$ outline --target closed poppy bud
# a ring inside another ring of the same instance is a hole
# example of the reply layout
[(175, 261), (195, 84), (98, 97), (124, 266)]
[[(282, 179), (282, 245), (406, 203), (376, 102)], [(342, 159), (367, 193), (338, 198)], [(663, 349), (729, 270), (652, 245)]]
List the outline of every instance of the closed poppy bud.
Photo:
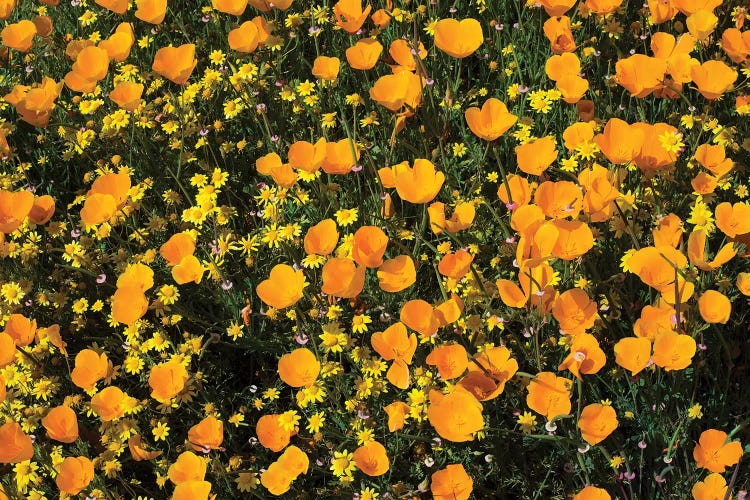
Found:
[(15, 358), (16, 349), (16, 345), (14, 340), (11, 336), (4, 332), (0, 332), (0, 369), (14, 362)]
[(131, 286), (118, 288), (112, 298), (112, 316), (115, 321), (127, 325), (131, 325), (144, 316), (148, 308), (148, 300), (143, 292), (139, 287)]
[(302, 297), (304, 288), (306, 284), (303, 272), (285, 264), (278, 264), (272, 268), (269, 278), (260, 283), (256, 288), (256, 292), (262, 301), (266, 304), (277, 309), (281, 309), (296, 304)]
[(648, 338), (640, 337), (627, 337), (618, 341), (614, 346), (614, 350), (616, 358), (615, 361), (618, 365), (631, 372), (633, 377), (649, 365), (651, 353), (651, 342)]
[(551, 420), (557, 416), (569, 414), (571, 410), (570, 393), (571, 381), (563, 377), (559, 377), (551, 372), (540, 372), (527, 386), (528, 393), (526, 401), (529, 408)]
[(712, 290), (708, 290), (698, 299), (698, 305), (701, 316), (707, 323), (719, 323), (724, 324), (729, 320), (731, 313), (731, 303), (727, 297), (718, 291)]
[(482, 108), (474, 107), (468, 108), (465, 113), (465, 118), (470, 129), (479, 138), (490, 141), (495, 140), (506, 132), (512, 126), (516, 123), (518, 117), (508, 112), (506, 105), (501, 101), (495, 98), (490, 98), (483, 104)]
[(515, 148), (518, 166), (521, 171), (530, 175), (540, 175), (554, 162), (558, 155), (554, 138), (548, 136), (528, 142)]
[(14, 341), (17, 346), (22, 347), (27, 346), (33, 342), (37, 328), (37, 324), (36, 320), (31, 320), (20, 314), (11, 314), (6, 323), (4, 333), (8, 334)]
[(330, 254), (335, 248), (338, 241), (339, 235), (337, 230), (335, 221), (332, 219), (325, 219), (317, 224), (309, 228), (304, 238), (304, 245), (305, 251), (309, 254), (314, 254), (326, 256)]
[(56, 483), (61, 492), (71, 495), (76, 495), (90, 484), (94, 477), (94, 467), (92, 462), (87, 457), (68, 457), (63, 460), (59, 467), (57, 476), (55, 478)]
[(128, 5), (128, 0), (95, 0), (95, 3), (109, 10), (118, 14), (123, 14), (127, 11)]
[(109, 95), (109, 98), (114, 102), (122, 109), (132, 112), (139, 107), (142, 101), (141, 97), (144, 89), (142, 84), (131, 82), (123, 82), (118, 84)]
[(405, 424), (405, 420), (410, 411), (410, 407), (405, 403), (400, 401), (396, 401), (383, 408), (388, 416), (388, 426), (389, 432), (394, 432), (403, 428)]
[(595, 108), (593, 100), (582, 100), (576, 103), (576, 108), (578, 115), (578, 119), (585, 122), (593, 120), (595, 115)]
[(718, 24), (718, 18), (710, 10), (700, 9), (687, 17), (686, 24), (689, 31), (698, 41), (706, 41)]
[(161, 24), (164, 20), (167, 8), (167, 0), (135, 0), (137, 8), (134, 15), (139, 19), (152, 24)]
[(552, 52), (556, 54), (561, 54), (564, 52), (571, 52), (576, 49), (576, 45), (572, 35), (570, 18), (567, 16), (552, 17), (545, 22), (543, 26), (543, 30), (545, 35), (550, 42)]
[(34, 203), (28, 215), (30, 223), (31, 222), (38, 225), (42, 225), (49, 221), (54, 214), (55, 210), (55, 201), (50, 195), (34, 196)]
[(32, 21), (35, 26), (37, 31), (37, 35), (44, 37), (49, 36), (52, 32), (53, 28), (52, 21), (51, 17), (44, 15), (46, 16), (36, 16)]
[(250, 21), (246, 21), (237, 28), (230, 31), (228, 35), (228, 40), (230, 48), (241, 53), (251, 53), (255, 51), (259, 44), (260, 40), (260, 35), (257, 25)]
[(336, 79), (338, 75), (340, 66), (340, 61), (338, 57), (317, 56), (313, 63), (312, 74), (317, 78), (323, 80), (332, 81)]
[(172, 500), (208, 500), (211, 488), (211, 483), (207, 481), (187, 481), (176, 486), (172, 496)]
[(37, 34), (37, 29), (33, 22), (26, 20), (22, 20), (16, 23), (7, 25), (0, 33), (3, 45), (21, 52), (26, 52), (32, 48), (34, 36)]
[(13, 192), (5, 190), (0, 190), (0, 232), (7, 234), (11, 233), (20, 227), (33, 208), (35, 199), (34, 195), (29, 191), (25, 191)]
[(460, 376), (466, 371), (469, 362), (466, 350), (461, 344), (452, 344), (450, 345), (444, 345), (436, 348), (426, 357), (426, 363), (432, 366), (436, 366), (442, 380), (450, 380)]
[(314, 145), (306, 141), (296, 141), (290, 146), (287, 154), (289, 163), (293, 168), (302, 170), (312, 173), (316, 172), (321, 166), (326, 157), (327, 149), (327, 142), (325, 138), (320, 138)]
[(710, 474), (702, 481), (697, 482), (693, 487), (691, 491), (694, 500), (722, 500), (727, 497), (727, 493), (728, 487), (726, 481), (722, 475), (717, 473)]
[(741, 293), (746, 296), (750, 296), (750, 273), (746, 272), (740, 272), (737, 276), (736, 286)]
[(261, 445), (270, 450), (276, 452), (280, 451), (286, 447), (289, 443), (291, 435), (289, 430), (287, 430), (279, 424), (279, 414), (269, 414), (259, 418), (256, 424), (256, 434)]
[(473, 480), (466, 472), (462, 464), (452, 464), (443, 469), (439, 470), (432, 474), (430, 487), (434, 500), (468, 500), (473, 490)]
[(378, 227), (374, 226), (362, 226), (355, 232), (354, 237), (352, 255), (353, 259), (359, 264), (371, 268), (376, 268), (383, 264), (383, 257), (389, 240), (387, 235)]
[(182, 391), (188, 378), (188, 373), (184, 366), (176, 360), (172, 360), (152, 367), (149, 376), (148, 383), (152, 390), (150, 396), (160, 402), (167, 402), (181, 391)]
[(221, 12), (237, 16), (241, 16), (244, 12), (247, 6), (247, 0), (212, 0), (212, 4), (213, 8)]
[(461, 442), (472, 441), (474, 438), (473, 434), (484, 427), (484, 420), (482, 414), (482, 406), (473, 395), (458, 385), (451, 394), (444, 395), (436, 390), (430, 391), (430, 402), (427, 413), (428, 419), (435, 430), (442, 438), (452, 442)]
[(32, 439), (24, 433), (20, 425), (14, 422), (8, 422), (0, 427), (0, 463), (8, 464), (21, 462), (32, 459), (34, 453)]
[(726, 469), (738, 463), (743, 454), (743, 449), (740, 441), (733, 441), (727, 442), (728, 436), (725, 432), (714, 429), (708, 429), (701, 434), (699, 441), (693, 452), (693, 456), (696, 461), (696, 466), (700, 468), (705, 468), (715, 473), (723, 473)]
[(696, 342), (690, 335), (680, 334), (670, 331), (666, 331), (657, 335), (653, 344), (653, 353), (652, 358), (655, 364), (665, 369), (666, 371), (679, 370), (686, 368), (690, 365), (697, 348)]
[(195, 44), (185, 44), (178, 47), (165, 47), (158, 50), (155, 55), (152, 70), (171, 81), (179, 85), (185, 85), (197, 63), (195, 56)]
[(595, 445), (602, 441), (612, 433), (618, 426), (618, 422), (615, 410), (610, 406), (595, 403), (585, 406), (581, 413), (578, 422), (578, 426), (581, 431), (583, 439), (590, 445)]
[(77, 416), (74, 410), (66, 406), (57, 406), (50, 410), (41, 422), (47, 432), (47, 436), (51, 439), (64, 443), (71, 443), (77, 440), (79, 435)]
[(346, 49), (345, 53), (347, 61), (351, 68), (359, 70), (368, 70), (374, 67), (382, 53), (383, 47), (377, 40), (370, 38), (358, 40), (356, 44)]
[(151, 452), (147, 451), (143, 445), (141, 435), (135, 434), (128, 439), (128, 447), (132, 458), (137, 461), (151, 460), (160, 456), (163, 453), (160, 451), (153, 451)]
[(320, 371), (320, 363), (315, 356), (313, 352), (306, 348), (298, 348), (290, 353), (283, 355), (280, 359), (278, 365), (278, 370), (280, 379), (292, 387), (300, 387), (312, 385), (316, 380)]
[(127, 394), (115, 386), (108, 386), (93, 396), (91, 400), (91, 408), (100, 418), (104, 423), (122, 417), (125, 413), (124, 405), (128, 398)]
[(380, 288), (386, 292), (395, 293), (402, 291), (415, 283), (416, 279), (416, 270), (413, 259), (408, 255), (401, 255), (391, 259), (386, 260), (378, 269), (377, 274)]
[(574, 500), (611, 500), (611, 496), (608, 494), (606, 490), (597, 487), (591, 486), (586, 486), (571, 499)]
[(188, 439), (193, 449), (199, 451), (218, 449), (221, 445), (223, 441), (223, 431), (224, 427), (222, 421), (212, 416), (208, 416), (195, 425), (190, 428), (188, 432)]
[(728, 202), (723, 202), (718, 205), (715, 210), (716, 226), (727, 236), (731, 238), (743, 234), (750, 232), (750, 204), (743, 202), (738, 202), (733, 205)]
[(445, 180), (445, 175), (441, 172), (437, 171), (433, 164), (428, 160), (424, 159), (415, 159), (413, 168), (409, 167), (403, 169), (399, 169), (395, 176), (396, 189), (400, 197), (404, 200), (415, 204), (426, 203), (432, 201), (440, 190)]
[(367, 18), (372, 8), (370, 4), (363, 10), (361, 0), (339, 0), (334, 6), (333, 10), (337, 25), (350, 34), (356, 33), (361, 27), (364, 22)]
[(205, 477), (207, 466), (206, 460), (191, 451), (185, 451), (179, 455), (176, 461), (168, 468), (168, 477), (173, 484), (178, 485), (185, 482), (192, 481), (202, 481)]
[(691, 68), (691, 76), (700, 93), (708, 100), (715, 100), (731, 88), (738, 77), (738, 73), (731, 67), (721, 61), (711, 60)]
[(353, 455), (353, 459), (358, 469), (367, 475), (373, 477), (385, 474), (390, 469), (390, 462), (384, 446), (376, 441), (368, 441), (354, 451)]
[(459, 21), (455, 19), (449, 18), (438, 21), (434, 29), (434, 37), (435, 45), (441, 50), (451, 56), (457, 58), (464, 58), (472, 54), (481, 46), (484, 41), (484, 37), (480, 23), (475, 19), (469, 18)]

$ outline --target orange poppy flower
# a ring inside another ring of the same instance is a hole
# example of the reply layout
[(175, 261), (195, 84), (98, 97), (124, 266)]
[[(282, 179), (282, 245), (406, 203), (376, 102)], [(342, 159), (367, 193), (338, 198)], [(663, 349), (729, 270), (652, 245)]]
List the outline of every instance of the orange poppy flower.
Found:
[(441, 50), (451, 56), (457, 58), (464, 58), (472, 54), (481, 46), (484, 41), (484, 37), (481, 25), (476, 19), (469, 18), (459, 21), (455, 19), (449, 18), (438, 21), (434, 28), (434, 41), (436, 46)]
[(20, 425), (12, 421), (8, 421), (0, 427), (0, 463), (6, 464), (23, 462), (32, 458), (34, 454), (33, 443), (30, 437), (24, 433)]
[(641, 54), (636, 54), (627, 58), (621, 59), (616, 63), (616, 73), (614, 77), (614, 81), (629, 91), (633, 97), (642, 98), (646, 97), (662, 86), (662, 82), (667, 69), (667, 62), (663, 59), (648, 56)]
[(186, 232), (177, 233), (170, 237), (170, 239), (161, 246), (159, 252), (161, 256), (165, 259), (170, 266), (174, 266), (180, 263), (184, 257), (193, 255), (195, 248), (195, 240), (190, 234)]
[(2, 44), (9, 48), (17, 50), (20, 52), (26, 52), (30, 50), (33, 45), (34, 36), (37, 34), (37, 28), (33, 22), (25, 19), (15, 23), (7, 25), (0, 33), (2, 40)]
[(710, 474), (702, 481), (697, 482), (693, 487), (691, 491), (694, 500), (722, 500), (727, 497), (727, 491), (728, 487), (726, 481), (722, 475), (717, 473)]
[(449, 219), (446, 219), (445, 212), (445, 204), (440, 202), (434, 202), (428, 208), (428, 212), (432, 231), (436, 234), (440, 234), (444, 230), (451, 234), (454, 234), (472, 226), (476, 213), (473, 201), (466, 202), (459, 202), (455, 207), (453, 213)]
[(597, 487), (591, 486), (586, 486), (571, 499), (574, 500), (611, 500), (611, 497), (607, 491), (603, 489)]
[(373, 477), (385, 474), (390, 469), (390, 461), (387, 455), (385, 447), (377, 441), (368, 441), (354, 451), (353, 455), (353, 459), (358, 469), (367, 475)]
[(379, 287), (386, 292), (395, 293), (402, 291), (414, 284), (416, 280), (416, 270), (413, 259), (408, 255), (400, 255), (394, 258), (386, 260), (379, 268), (377, 272), (377, 276), (379, 281)]
[(411, 42), (404, 39), (396, 39), (391, 44), (389, 48), (389, 54), (398, 65), (392, 68), (394, 73), (401, 71), (411, 71), (413, 72), (417, 70), (416, 55), (420, 60), (424, 60), (427, 56), (427, 52), (422, 42), (419, 42), (418, 47), (415, 47), (416, 53), (412, 53), (412, 46)]
[(53, 440), (64, 443), (71, 443), (77, 440), (79, 435), (77, 416), (74, 410), (66, 406), (58, 406), (51, 409), (41, 421), (42, 425), (46, 429), (48, 437)]
[(274, 462), (261, 475), (260, 480), (262, 485), (273, 495), (279, 496), (284, 494), (289, 491), (291, 484), (294, 479), (293, 475), (281, 464)]
[[(105, 78), (108, 72), (109, 60), (109, 55), (105, 49), (93, 46), (89, 46), (81, 50), (76, 58), (76, 62), (72, 65), (72, 70), (68, 75), (74, 74), (75, 78), (70, 82), (66, 75), (66, 84), (73, 90), (87, 92), (91, 91), (96, 87), (96, 83)], [(71, 86), (71, 82), (75, 82), (77, 85)]]
[(88, 226), (99, 224), (107, 221), (113, 217), (118, 209), (114, 198), (110, 194), (92, 193), (86, 197), (86, 200), (80, 212), (81, 220)]
[(570, 18), (567, 16), (551, 17), (544, 23), (543, 28), (544, 33), (551, 45), (551, 49), (554, 54), (561, 54), (564, 52), (572, 52), (577, 48), (572, 34)]
[(477, 400), (482, 401), (493, 399), (500, 395), (504, 390), (506, 383), (514, 376), (518, 369), (518, 363), (511, 355), (510, 351), (504, 346), (487, 348), (482, 353), (475, 355), (468, 365), (469, 373), (460, 380), (459, 385), (470, 392)]
[(167, 8), (167, 0), (135, 0), (137, 9), (135, 12), (135, 17), (148, 23), (157, 25), (162, 23), (165, 17)]
[(327, 81), (331, 81), (336, 80), (339, 72), (340, 64), (340, 60), (336, 57), (318, 56), (313, 62), (312, 73), (316, 78)]
[(153, 278), (154, 274), (152, 269), (144, 264), (139, 263), (128, 265), (124, 272), (119, 276), (116, 284), (118, 288), (135, 287), (144, 292), (152, 288), (154, 283)]
[(55, 479), (56, 484), (61, 492), (71, 495), (76, 495), (88, 486), (94, 478), (94, 468), (93, 463), (87, 458), (82, 456), (80, 457), (66, 457), (59, 466), (57, 475)]
[(7, 20), (16, 6), (18, 0), (2, 0), (0, 3), (0, 19)]
[(126, 286), (117, 289), (112, 298), (112, 316), (115, 321), (127, 325), (131, 325), (144, 316), (147, 311), (149, 302), (147, 298), (140, 287)]
[(113, 196), (116, 208), (121, 208), (126, 202), (131, 185), (131, 181), (129, 175), (125, 173), (109, 173), (101, 176), (94, 181), (87, 195), (98, 194), (105, 194)]
[(337, 230), (335, 221), (332, 219), (324, 219), (317, 224), (309, 228), (304, 238), (304, 249), (309, 254), (314, 254), (326, 256), (330, 254), (335, 248), (338, 241), (339, 235)]
[(592, 301), (584, 290), (578, 288), (574, 288), (562, 293), (554, 302), (552, 311), (555, 318), (560, 324), (560, 329), (570, 335), (578, 336), (587, 330), (593, 327), (597, 314), (597, 307), (596, 303)]
[(710, 171), (714, 175), (721, 177), (729, 173), (734, 168), (734, 163), (731, 159), (726, 158), (725, 147), (722, 145), (701, 144), (696, 150), (694, 157), (697, 162), (703, 167)]
[(581, 71), (581, 66), (579, 58), (573, 52), (566, 52), (566, 53), (551, 56), (545, 63), (545, 72), (550, 80), (557, 81), (569, 76), (577, 76)]
[(662, 146), (659, 138), (666, 134), (675, 136), (679, 134), (678, 130), (674, 127), (665, 123), (650, 124), (642, 123), (635, 123), (629, 128), (642, 131), (644, 139), (640, 151), (633, 158), (633, 162), (644, 172), (662, 169), (673, 166), (677, 158), (675, 153), (667, 150)]
[(248, 4), (247, 0), (212, 0), (212, 4), (213, 8), (221, 12), (237, 16), (241, 16), (244, 12)]
[(531, 201), (531, 196), (533, 191), (533, 187), (524, 176), (511, 174), (506, 177), (506, 182), (501, 182), (498, 186), (497, 196), (504, 204), (508, 205), (513, 204), (516, 208), (521, 207), (527, 204)]
[(333, 7), (334, 14), (336, 21), (336, 25), (350, 34), (356, 33), (361, 27), (372, 9), (371, 5), (367, 5), (363, 10), (361, 0), (339, 0)]
[(8, 365), (15, 361), (16, 347), (15, 341), (11, 336), (4, 332), (0, 332), (0, 368), (3, 368)]
[(33, 204), (28, 214), (29, 220), (32, 224), (42, 225), (49, 221), (55, 212), (55, 199), (48, 195), (43, 195), (41, 196), (35, 196)]
[(578, 380), (582, 380), (581, 374), (596, 374), (603, 368), (606, 362), (606, 356), (603, 350), (599, 347), (599, 343), (593, 335), (586, 333), (581, 333), (574, 336), (570, 348), (570, 352), (568, 355), (558, 367), (558, 370), (568, 369)]
[(293, 0), (247, 0), (247, 4), (251, 5), (262, 12), (269, 12), (273, 7), (282, 11), (289, 9), (293, 2)]
[(276, 153), (272, 152), (258, 158), (255, 163), (257, 172), (263, 175), (270, 176), (273, 169), (283, 164), (281, 157)]
[(297, 179), (297, 175), (294, 171), (289, 164), (283, 164), (275, 167), (271, 170), (271, 176), (276, 184), (284, 188), (289, 189), (296, 183)]
[(71, 379), (74, 385), (86, 391), (91, 390), (98, 381), (106, 377), (109, 369), (109, 362), (106, 353), (99, 354), (91, 349), (85, 349), (76, 354), (74, 370), (71, 373)]
[(188, 379), (188, 373), (184, 366), (179, 362), (174, 359), (169, 361), (152, 367), (148, 379), (148, 383), (152, 390), (150, 396), (160, 402), (166, 403), (182, 391)]
[(660, 333), (674, 331), (676, 326), (675, 317), (675, 311), (673, 307), (665, 304), (661, 304), (657, 307), (647, 305), (641, 311), (640, 317), (634, 324), (633, 329), (636, 336), (647, 338), (652, 342)]
[(560, 415), (570, 414), (571, 408), (570, 395), (571, 381), (563, 377), (559, 377), (551, 372), (540, 372), (527, 386), (528, 393), (526, 401), (529, 408), (551, 420)]
[(403, 428), (405, 424), (405, 420), (409, 414), (411, 408), (405, 403), (400, 401), (396, 401), (383, 408), (388, 416), (388, 426), (389, 432), (394, 432)]
[(738, 235), (750, 232), (750, 204), (743, 202), (738, 202), (733, 205), (728, 202), (723, 202), (716, 206), (715, 212), (716, 226), (727, 236), (732, 238)]
[[(316, 172), (321, 166), (327, 154), (327, 142), (325, 138), (320, 138), (314, 145), (306, 141), (295, 141), (289, 148), (287, 154), (289, 163), (293, 168), (302, 170), (312, 173)], [(279, 158), (279, 164), (282, 162)]]
[(620, 164), (630, 163), (639, 153), (645, 139), (642, 131), (637, 129), (618, 118), (611, 118), (607, 123), (602, 134), (595, 136), (594, 140), (597, 144), (603, 153), (611, 163)]
[(362, 226), (355, 232), (353, 242), (352, 257), (359, 265), (371, 268), (377, 268), (381, 266), (383, 262), (383, 256), (386, 250), (389, 239), (387, 235), (378, 227), (374, 226)]
[(440, 326), (445, 326), (458, 321), (464, 309), (464, 302), (459, 296), (454, 293), (452, 293), (450, 298), (437, 305), (434, 310), (434, 314), (437, 319)]
[(546, 181), (539, 185), (536, 190), (534, 196), (534, 203), (541, 208), (546, 216), (555, 219), (561, 219), (569, 217), (574, 219), (578, 217), (582, 207), (583, 194), (580, 187), (575, 183), (568, 181), (560, 181), (556, 182)]
[(649, 11), (649, 21), (655, 24), (660, 24), (672, 20), (678, 12), (673, 0), (647, 0), (647, 3)]
[(435, 430), (442, 438), (452, 442), (459, 442), (472, 441), (474, 438), (473, 434), (484, 427), (484, 420), (482, 414), (482, 405), (473, 395), (461, 387), (457, 385), (451, 394), (444, 395), (436, 390), (430, 390), (430, 402), (427, 412), (428, 420)]
[(636, 337), (627, 337), (618, 341), (614, 347), (615, 357), (615, 362), (623, 368), (631, 372), (631, 376), (635, 376), (649, 365), (651, 353), (651, 342), (648, 338)]
[(682, 240), (683, 230), (681, 225), (683, 221), (676, 215), (671, 213), (658, 220), (658, 225), (652, 232), (654, 240), (654, 246), (658, 247), (666, 245), (668, 246), (677, 247)]
[(687, 253), (690, 260), (695, 266), (704, 271), (710, 271), (719, 268), (733, 258), (737, 253), (733, 243), (727, 243), (717, 252), (713, 260), (708, 261), (706, 254), (706, 233), (702, 230), (694, 230), (690, 235), (688, 239)]
[(45, 128), (48, 124), (51, 112), (55, 106), (54, 100), (59, 96), (63, 86), (62, 82), (58, 83), (48, 77), (44, 77), (41, 83), (32, 87), (16, 85), (10, 93), (5, 95), (4, 98), (7, 102), (14, 106), (21, 119), (34, 126)]
[(576, 1), (577, 0), (541, 0), (539, 2), (549, 16), (558, 17), (563, 15), (572, 8)]
[(242, 23), (239, 27), (230, 31), (228, 35), (228, 42), (231, 49), (241, 53), (251, 53), (255, 51), (260, 42), (260, 35), (257, 25), (251, 21), (247, 21)]
[(689, 366), (696, 351), (696, 342), (690, 335), (680, 334), (670, 331), (658, 334), (654, 341), (652, 358), (655, 364), (663, 368), (667, 371), (680, 370)]
[(422, 82), (419, 76), (410, 72), (406, 71), (391, 75), (387, 75), (380, 77), (369, 91), (370, 97), (380, 105), (393, 112), (398, 112), (406, 105), (406, 113), (411, 116), (421, 102), (422, 92)]
[(740, 441), (733, 441), (727, 442), (728, 436), (725, 432), (714, 429), (708, 429), (702, 433), (696, 446), (693, 451), (693, 456), (696, 462), (697, 467), (707, 469), (715, 473), (724, 473), (726, 468), (737, 464), (744, 453)]
[(256, 434), (261, 445), (270, 450), (276, 452), (281, 451), (289, 444), (291, 433), (279, 424), (279, 414), (269, 414), (259, 418), (256, 424)]
[(187, 481), (176, 486), (172, 496), (172, 500), (208, 500), (211, 488), (211, 483), (207, 481)]
[(34, 205), (35, 196), (29, 191), (23, 191), (13, 192), (5, 190), (0, 190), (0, 233), (9, 234), (18, 229), (30, 213)]
[(360, 157), (360, 151), (358, 146), (347, 138), (336, 142), (326, 142), (326, 152), (325, 157), (321, 165), (324, 172), (331, 174), (337, 174), (344, 175), (349, 173), (356, 164)]
[(495, 98), (489, 98), (484, 103), (481, 109), (477, 107), (470, 107), (465, 112), (465, 118), (468, 125), (472, 132), (479, 138), (490, 141), (494, 140), (506, 133), (517, 121), (518, 117), (509, 112), (505, 103)]
[(20, 347), (27, 346), (33, 342), (37, 328), (37, 324), (36, 320), (31, 320), (20, 314), (11, 314), (5, 324), (5, 328), (4, 333), (8, 334), (13, 339), (15, 344)]
[(434, 500), (468, 500), (473, 490), (473, 480), (466, 472), (462, 464), (451, 464), (432, 474), (430, 487)]
[(296, 478), (300, 474), (308, 472), (309, 466), (309, 458), (306, 453), (296, 446), (293, 445), (286, 448), (282, 454), (278, 459), (276, 463), (282, 466)]
[(260, 283), (256, 288), (256, 292), (261, 300), (269, 306), (278, 309), (282, 309), (296, 304), (302, 297), (302, 292), (306, 284), (303, 272), (285, 264), (277, 264), (272, 269), (270, 273), (269, 278)]
[(442, 257), (438, 265), (438, 271), (443, 275), (458, 280), (462, 279), (469, 271), (474, 258), (470, 253), (465, 250), (461, 249), (456, 252), (447, 254)]
[(426, 203), (433, 200), (440, 190), (445, 180), (445, 175), (441, 172), (436, 170), (435, 166), (428, 160), (424, 159), (415, 159), (413, 168), (408, 166), (408, 164), (403, 164), (405, 168), (399, 168), (395, 173), (395, 184), (397, 192), (402, 199), (409, 202), (417, 204)]
[(125, 403), (130, 397), (116, 386), (108, 386), (93, 396), (90, 403), (92, 409), (100, 418), (104, 422), (108, 422), (122, 417), (125, 413)]
[(723, 0), (670, 0), (679, 11), (688, 16), (700, 10), (707, 10), (712, 11), (723, 3)]
[(391, 19), (390, 15), (388, 13), (391, 9), (388, 10), (384, 9), (379, 9), (372, 14), (371, 18), (373, 21), (379, 28), (383, 29), (389, 26)]
[[(742, 294), (746, 296), (750, 296), (750, 273), (746, 272), (740, 272), (737, 276), (736, 285), (738, 289)], [(0, 366), (2, 366), (2, 362), (0, 360)]]
[(585, 406), (581, 413), (577, 424), (582, 434), (583, 439), (589, 444), (593, 446), (607, 438), (618, 426), (618, 422), (615, 411), (611, 406), (596, 403)]
[(313, 352), (306, 348), (298, 348), (290, 353), (283, 355), (278, 362), (278, 372), (282, 381), (293, 387), (311, 386), (316, 380), (320, 371), (320, 363)]
[(322, 271), (322, 282), (321, 291), (324, 293), (333, 297), (346, 298), (353, 298), (360, 294), (364, 287), (366, 266), (357, 266), (355, 262), (346, 258), (331, 258), (324, 265)]
[(669, 246), (662, 246), (658, 248), (654, 247), (644, 247), (634, 253), (628, 261), (628, 266), (633, 273), (637, 274), (644, 283), (657, 290), (661, 291), (670, 286), (673, 286), (677, 274), (676, 269), (684, 269), (687, 265), (687, 259), (680, 251)]
[(704, 9), (700, 9), (689, 15), (686, 20), (686, 24), (689, 31), (697, 40), (705, 42), (715, 29), (718, 23), (718, 17), (715, 16), (712, 11)]
[(197, 63), (195, 56), (195, 44), (184, 44), (178, 47), (167, 47), (161, 48), (156, 52), (152, 66), (152, 70), (171, 81), (179, 85), (185, 85)]
[(128, 448), (131, 454), (131, 457), (136, 461), (149, 461), (160, 456), (163, 452), (159, 451), (147, 451), (143, 445), (141, 435), (135, 434), (128, 439)]
[[(530, 269), (522, 269), (519, 275), (519, 282), (521, 287), (509, 280), (505, 279), (500, 279), (495, 282), (502, 301), (510, 307), (520, 308), (525, 306), (528, 302), (532, 295), (536, 295), (536, 292), (543, 291), (546, 296), (548, 291), (554, 296), (554, 289), (548, 286), (551, 280), (553, 271), (547, 263), (543, 263)], [(539, 302), (533, 305), (539, 305)]]
[(708, 100), (715, 100), (731, 88), (738, 77), (738, 72), (723, 62), (714, 60), (710, 60), (691, 68), (691, 77), (699, 92)]
[(197, 451), (211, 450), (220, 448), (223, 441), (223, 435), (224, 429), (223, 422), (213, 416), (208, 416), (195, 425), (190, 428), (188, 432), (188, 439), (192, 448)]
[(577, 75), (570, 75), (562, 78), (556, 82), (556, 85), (561, 94), (564, 101), (569, 104), (576, 104), (589, 89), (589, 81)]
[(95, 3), (109, 10), (118, 14), (123, 14), (127, 11), (128, 5), (128, 0), (95, 0)]
[(426, 363), (432, 366), (436, 366), (442, 380), (450, 380), (461, 376), (466, 370), (469, 362), (466, 350), (461, 344), (451, 344), (437, 347), (427, 356)]
[(729, 320), (731, 313), (731, 303), (725, 295), (715, 290), (708, 290), (701, 295), (698, 301), (699, 312), (704, 321), (708, 323), (716, 323), (725, 324)]
[(347, 61), (351, 68), (359, 70), (368, 70), (374, 67), (382, 53), (383, 47), (377, 40), (370, 38), (358, 40), (356, 44), (346, 49), (345, 54)]
[(555, 161), (558, 156), (555, 139), (552, 137), (549, 136), (530, 141), (520, 146), (516, 146), (515, 151), (519, 169), (525, 173), (531, 175), (540, 175)]
[(171, 482), (176, 485), (190, 481), (200, 481), (204, 479), (206, 474), (207, 466), (206, 460), (191, 451), (185, 451), (179, 455), (176, 461), (169, 467), (167, 475)]
[(397, 322), (386, 329), (385, 331), (374, 333), (371, 338), (371, 344), (374, 350), (386, 361), (393, 361), (387, 373), (387, 379), (395, 386), (404, 389), (408, 387), (410, 382), (410, 376), (408, 366), (411, 362), (417, 346), (417, 340), (414, 334), (408, 335), (406, 328), (403, 323)]
[(576, 220), (571, 221), (558, 219), (553, 221), (552, 224), (558, 233), (551, 251), (553, 256), (568, 261), (576, 259), (587, 253), (594, 245), (595, 240), (591, 228), (584, 222)]
[(405, 325), (419, 333), (424, 338), (429, 338), (434, 336), (440, 324), (434, 314), (432, 305), (421, 299), (415, 299), (406, 302), (401, 308), (400, 319)]
[(750, 53), (750, 31), (741, 32), (738, 28), (728, 28), (722, 33), (721, 46), (724, 51), (733, 62), (738, 63), (744, 62)]

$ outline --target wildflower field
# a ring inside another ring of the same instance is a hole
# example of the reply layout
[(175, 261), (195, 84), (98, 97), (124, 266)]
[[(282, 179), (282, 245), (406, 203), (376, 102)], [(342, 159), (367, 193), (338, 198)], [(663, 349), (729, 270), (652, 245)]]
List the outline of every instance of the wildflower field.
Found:
[(232, 499), (236, 498), (405, 499), (744, 499), (750, 485), (750, 393), (750, 87), (750, 0), (196, 0), (0, 0), (0, 499)]

